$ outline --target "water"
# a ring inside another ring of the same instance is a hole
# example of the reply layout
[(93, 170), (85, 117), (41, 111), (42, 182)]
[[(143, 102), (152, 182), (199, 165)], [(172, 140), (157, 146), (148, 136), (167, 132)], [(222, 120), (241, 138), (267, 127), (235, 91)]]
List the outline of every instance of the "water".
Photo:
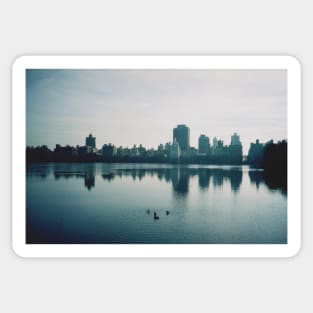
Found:
[[(207, 243), (213, 244), (230, 243), (287, 243), (287, 196), (283, 189), (271, 189), (264, 180), (262, 171), (243, 166), (172, 165), (158, 164), (133, 164), (71, 163), (34, 163), (27, 166), (26, 186), (27, 190), (26, 213), (27, 227), (27, 243)], [(154, 219), (153, 212), (158, 215), (159, 219)]]

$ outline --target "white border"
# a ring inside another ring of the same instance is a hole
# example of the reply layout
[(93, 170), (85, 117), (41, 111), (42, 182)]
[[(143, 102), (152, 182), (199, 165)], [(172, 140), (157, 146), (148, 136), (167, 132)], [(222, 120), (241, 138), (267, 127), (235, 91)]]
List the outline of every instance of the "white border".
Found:
[[(14, 252), (21, 257), (292, 257), (300, 251), (301, 243), (301, 66), (296, 58), (289, 56), (23, 56), (16, 59), (12, 68), (12, 141), (12, 243)], [(54, 68), (71, 69), (287, 69), (288, 81), (288, 244), (282, 244), (159, 244), (102, 244), (96, 245), (42, 244), (26, 245), (25, 240), (25, 217), (25, 195), (25, 164), (26, 130), (25, 126), (26, 90), (25, 72), (27, 68), (39, 68), (50, 69)]]

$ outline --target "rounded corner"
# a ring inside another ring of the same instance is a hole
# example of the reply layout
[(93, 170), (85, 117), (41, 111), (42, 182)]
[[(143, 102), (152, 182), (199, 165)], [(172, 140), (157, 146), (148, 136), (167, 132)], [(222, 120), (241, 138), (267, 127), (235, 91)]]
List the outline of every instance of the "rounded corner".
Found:
[(291, 259), (294, 258), (295, 258), (301, 253), (302, 249), (302, 245), (300, 241), (299, 244), (298, 244), (291, 249), (293, 250), (291, 250), (289, 255), (286, 257)]
[(24, 62), (26, 58), (27, 60), (28, 56), (24, 55), (20, 55), (16, 57), (15, 57), (12, 63), (11, 67), (14, 72), (14, 69), (19, 68)]
[(14, 256), (16, 256), (20, 258), (27, 258), (27, 256), (21, 252), (21, 248), (20, 250), (19, 247), (15, 244), (12, 242), (11, 247), (12, 252), (16, 255)]
[(287, 56), (288, 63), (292, 65), (292, 66), (296, 68), (300, 71), (302, 70), (302, 66), (301, 62), (297, 56), (291, 55), (287, 55), (286, 58)]

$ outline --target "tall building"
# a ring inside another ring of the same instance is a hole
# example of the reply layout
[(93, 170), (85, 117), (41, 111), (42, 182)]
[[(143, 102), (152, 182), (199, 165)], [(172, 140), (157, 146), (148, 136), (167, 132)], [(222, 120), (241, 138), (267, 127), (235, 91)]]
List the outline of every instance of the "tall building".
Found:
[(189, 149), (190, 145), (190, 130), (186, 125), (182, 124), (178, 125), (177, 126), (177, 127), (173, 129), (173, 143), (176, 140), (178, 144), (181, 151), (186, 151)]
[(209, 138), (206, 136), (202, 134), (202, 136), (201, 134), (198, 140), (198, 152), (202, 154), (207, 154), (209, 153), (210, 145)]
[(104, 144), (102, 147), (102, 152), (101, 150), (102, 156), (109, 158), (113, 158), (117, 153), (117, 148), (113, 145), (110, 143), (108, 144)]
[(216, 149), (218, 144), (218, 141), (216, 137), (214, 137), (213, 140), (213, 149)]
[(240, 138), (237, 133), (234, 133), (231, 137), (231, 143), (229, 147), (229, 163), (232, 164), (242, 164), (243, 158), (242, 144), (241, 143)]
[(262, 165), (264, 152), (264, 147), (265, 145), (259, 142), (258, 138), (256, 141), (256, 143), (251, 143), (250, 146), (247, 158), (247, 163), (251, 165), (256, 166), (258, 167)]
[(231, 136), (231, 145), (241, 145), (240, 138), (236, 132)]
[(178, 143), (175, 139), (174, 141), (170, 148), (169, 157), (170, 161), (174, 161), (175, 162), (179, 161), (180, 155), (180, 148)]
[(85, 141), (86, 143), (85, 145), (88, 147), (96, 148), (96, 138), (91, 135), (93, 134), (89, 134), (88, 138), (87, 136)]

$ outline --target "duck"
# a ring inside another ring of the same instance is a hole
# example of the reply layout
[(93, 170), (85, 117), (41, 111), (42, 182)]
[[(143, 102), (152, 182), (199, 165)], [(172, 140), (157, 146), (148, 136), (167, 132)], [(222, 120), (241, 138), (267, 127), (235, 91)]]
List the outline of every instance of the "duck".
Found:
[(159, 218), (159, 217), (155, 211), (154, 213), (154, 220), (158, 220)]
[(169, 210), (166, 210), (166, 215), (169, 215), (170, 214)]

